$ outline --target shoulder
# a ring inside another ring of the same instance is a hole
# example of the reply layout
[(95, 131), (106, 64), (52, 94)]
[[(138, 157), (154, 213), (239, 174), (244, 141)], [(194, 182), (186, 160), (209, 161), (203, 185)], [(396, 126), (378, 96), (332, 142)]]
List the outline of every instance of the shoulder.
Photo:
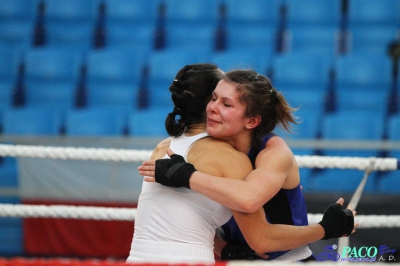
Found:
[(290, 149), (288, 145), (284, 139), (280, 137), (275, 135), (276, 136), (271, 137), (264, 148), (264, 150), (277, 149), (284, 151), (284, 150), (289, 151), (290, 151)]
[(188, 162), (193, 163), (197, 169), (213, 175), (237, 178), (244, 178), (244, 173), (248, 173), (252, 168), (251, 163), (247, 155), (234, 149), (232, 146), (224, 141), (209, 137), (200, 140), (195, 143), (189, 151), (188, 158)]
[(152, 154), (151, 159), (158, 159), (163, 157), (166, 155), (166, 151), (170, 146), (171, 141), (171, 137), (170, 137), (168, 138), (167, 138), (158, 143), (154, 150)]
[[(247, 155), (235, 149), (229, 144), (226, 142), (222, 140), (215, 139), (211, 137), (207, 137), (200, 140), (195, 143), (194, 144), (190, 150), (190, 154), (193, 155), (199, 154), (208, 153), (208, 157), (219, 158), (221, 159), (221, 155), (226, 155), (223, 157), (238, 158), (248, 158)], [(228, 155), (230, 156), (225, 156)]]
[(292, 152), (285, 140), (278, 136), (272, 136), (266, 144), (262, 151), (261, 151), (257, 157), (256, 162), (260, 160), (266, 160), (270, 161), (272, 159), (279, 161), (289, 161), (293, 159), (294, 157)]

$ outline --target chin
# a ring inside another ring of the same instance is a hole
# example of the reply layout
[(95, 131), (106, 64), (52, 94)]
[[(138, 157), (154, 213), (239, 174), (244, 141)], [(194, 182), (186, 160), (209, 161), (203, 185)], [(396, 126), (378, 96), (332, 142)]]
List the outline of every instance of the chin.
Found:
[(215, 137), (217, 135), (215, 131), (211, 129), (208, 129), (207, 127), (206, 132), (207, 134), (213, 137)]

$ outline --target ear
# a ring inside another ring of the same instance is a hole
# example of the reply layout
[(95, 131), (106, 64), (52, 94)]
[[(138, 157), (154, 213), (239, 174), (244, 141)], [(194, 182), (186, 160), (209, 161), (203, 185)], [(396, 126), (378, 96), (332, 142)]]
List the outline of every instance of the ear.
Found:
[(256, 116), (248, 118), (248, 120), (245, 126), (248, 129), (253, 129), (255, 128), (260, 124), (261, 120), (261, 116), (259, 115)]

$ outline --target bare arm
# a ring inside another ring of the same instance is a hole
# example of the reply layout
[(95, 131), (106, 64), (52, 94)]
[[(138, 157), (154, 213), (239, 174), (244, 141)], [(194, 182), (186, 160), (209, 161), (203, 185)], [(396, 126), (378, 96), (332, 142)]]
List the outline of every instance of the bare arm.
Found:
[(264, 253), (268, 252), (288, 250), (297, 248), (319, 240), (324, 237), (325, 232), (321, 225), (318, 224), (305, 226), (296, 226), (276, 224), (269, 224), (266, 219), (263, 209), (259, 209), (257, 212), (249, 214), (241, 212), (233, 211), (233, 214), (238, 225), (249, 246), (258, 253)]
[[(274, 251), (286, 250), (300, 247), (323, 238), (325, 233), (321, 225), (303, 226), (281, 225), (269, 224), (265, 216), (264, 208), (260, 208), (255, 212), (250, 214), (236, 211), (232, 211), (233, 215), (250, 247), (258, 253), (264, 253)], [(201, 171), (230, 178), (221, 178), (225, 180), (239, 181), (245, 178), (252, 168), (251, 164), (247, 156), (242, 153), (232, 150), (226, 146), (218, 147), (216, 144), (209, 147), (203, 143), (200, 145), (195, 145), (190, 151), (188, 161), (192, 163)], [(225, 243), (218, 241), (216, 247), (217, 254)], [(235, 198), (228, 194), (227, 202)], [(241, 188), (236, 193), (241, 195)], [(233, 188), (226, 187), (228, 191)], [(253, 182), (258, 181), (255, 178)]]
[(284, 186), (287, 181), (288, 172), (297, 167), (293, 154), (283, 141), (278, 140), (277, 144), (267, 149), (265, 149), (258, 155), (256, 163), (256, 169), (250, 172), (244, 180), (233, 179), (233, 176), (227, 176), (231, 178), (222, 178), (208, 175), (200, 171), (193, 173), (190, 179), (190, 188), (234, 210), (250, 213), (254, 212), (260, 208), (274, 196)]
[[(293, 154), (281, 138), (275, 137), (270, 140), (268, 149), (264, 149), (258, 156), (256, 162), (256, 169), (250, 172), (245, 179), (237, 179), (232, 176), (227, 175), (227, 178), (199, 169), (190, 176), (190, 188), (223, 205), (231, 209), (244, 212), (251, 213), (256, 211), (272, 198), (287, 182), (288, 171), (290, 171), (296, 163)], [(139, 174), (147, 176), (146, 181), (154, 181), (154, 161), (148, 161), (143, 163), (139, 168)]]
[(166, 155), (166, 151), (169, 147), (170, 146), (171, 138), (167, 138), (163, 140), (156, 146), (156, 147), (153, 151), (150, 159), (153, 160), (159, 159), (164, 157)]
[[(319, 240), (323, 238), (325, 234), (323, 227), (319, 224), (307, 226), (298, 226), (274, 224), (270, 224), (266, 219), (265, 213), (262, 207), (252, 213), (248, 213), (236, 211), (232, 211), (234, 217), (249, 246), (258, 253), (287, 250), (297, 248)], [(230, 177), (223, 180), (228, 181), (241, 181), (245, 173), (242, 172), (245, 158), (237, 160), (231, 159), (229, 165), (219, 165), (223, 170), (223, 176)], [(264, 193), (273, 193), (273, 189), (266, 189), (267, 185), (256, 183), (262, 180), (266, 180), (255, 176), (254, 173), (261, 174), (253, 170), (246, 178), (246, 182), (231, 182), (241, 184), (245, 183), (250, 184), (246, 189), (253, 189), (257, 191), (263, 189), (265, 190)], [(277, 171), (276, 168), (268, 169), (263, 168), (259, 171), (275, 171), (277, 175), (285, 175), (284, 171)], [(281, 188), (284, 178), (280, 177), (281, 181), (273, 184), (278, 191)], [(241, 195), (244, 190), (243, 187), (238, 187), (236, 193)], [(253, 196), (249, 190), (247, 197), (259, 197), (259, 195)], [(275, 156), (275, 160), (283, 160), (282, 156)], [(272, 160), (268, 154), (262, 154), (266, 155), (264, 159)], [(234, 188), (225, 185), (228, 192), (231, 188), (234, 192)], [(229, 202), (235, 197), (230, 196)], [(246, 162), (245, 166), (249, 168), (248, 162)], [(280, 164), (280, 168), (285, 165)], [(247, 171), (252, 170), (248, 168)], [(259, 184), (257, 186), (252, 184)]]

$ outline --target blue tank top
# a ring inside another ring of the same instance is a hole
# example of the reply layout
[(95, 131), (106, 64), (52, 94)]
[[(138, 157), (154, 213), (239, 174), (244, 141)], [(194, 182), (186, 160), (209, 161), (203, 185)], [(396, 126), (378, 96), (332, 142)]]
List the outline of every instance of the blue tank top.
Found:
[[(284, 224), (301, 226), (304, 225), (308, 225), (307, 210), (304, 196), (299, 185), (292, 189), (282, 189), (269, 201), (263, 206), (268, 221), (272, 224)], [(226, 240), (230, 243), (243, 246), (247, 245), (246, 241), (237, 224), (233, 217), (226, 223), (222, 227), (225, 234)], [(262, 150), (255, 150), (252, 148), (248, 155), (253, 165), (255, 168), (255, 160), (258, 154)], [(268, 260), (272, 260), (286, 253), (288, 250), (286, 251), (281, 251), (268, 253), (269, 257)], [(268, 134), (263, 137), (263, 144), (262, 148), (264, 148), (269, 139), (275, 135), (273, 134)]]

